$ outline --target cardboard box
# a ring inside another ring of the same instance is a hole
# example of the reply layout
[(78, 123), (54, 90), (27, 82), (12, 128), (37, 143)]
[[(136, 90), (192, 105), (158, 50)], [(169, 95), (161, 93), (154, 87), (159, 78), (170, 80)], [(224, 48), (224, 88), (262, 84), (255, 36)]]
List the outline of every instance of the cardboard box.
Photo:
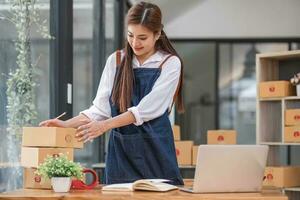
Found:
[(207, 135), (207, 144), (236, 144), (237, 138), (237, 132), (234, 130), (208, 130)]
[(30, 168), (31, 167), (35, 168), (39, 166), (38, 165), (42, 163), (47, 156), (47, 155), (54, 156), (58, 156), (60, 152), (66, 155), (67, 155), (68, 159), (73, 160), (73, 151), (75, 151), (71, 148), (42, 148), (26, 147), (22, 147), (21, 154), (21, 166)]
[(285, 112), (285, 125), (289, 126), (296, 125), (300, 125), (300, 109), (287, 109)]
[(259, 83), (259, 97), (264, 98), (277, 97), (294, 96), (295, 94), (295, 87), (288, 81), (266, 81), (268, 82), (263, 82)]
[(181, 138), (180, 126), (176, 125), (173, 125), (172, 127), (174, 139), (175, 141), (179, 141)]
[(199, 145), (197, 146), (193, 146), (192, 149), (192, 165), (196, 165), (197, 161), (197, 158)]
[(23, 179), (23, 188), (27, 188), (42, 189), (51, 189), (51, 183), (50, 179), (47, 179), (33, 173), (36, 171), (36, 168), (24, 168)]
[(265, 178), (263, 182), (263, 186), (282, 187), (293, 187), (300, 186), (300, 166), (283, 166), (279, 167), (266, 167), (265, 172)]
[(284, 142), (300, 142), (300, 126), (288, 126), (290, 127), (285, 127), (284, 130)]
[(175, 141), (175, 145), (176, 151), (177, 161), (179, 165), (191, 165), (192, 163), (192, 151), (193, 141)]
[(47, 127), (23, 127), (23, 133), (22, 144), (23, 146), (36, 147), (60, 147), (79, 148), (83, 148), (83, 142), (78, 142), (77, 140), (79, 139), (75, 138), (76, 130), (77, 129), (71, 128), (48, 127)]

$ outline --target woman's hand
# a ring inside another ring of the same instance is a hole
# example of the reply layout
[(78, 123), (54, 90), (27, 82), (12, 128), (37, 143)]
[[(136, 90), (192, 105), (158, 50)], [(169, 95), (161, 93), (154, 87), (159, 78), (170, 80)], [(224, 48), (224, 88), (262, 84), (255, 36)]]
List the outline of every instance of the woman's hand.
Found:
[(67, 126), (66, 122), (55, 118), (53, 119), (51, 119), (43, 121), (39, 124), (39, 126), (50, 127), (62, 127), (66, 128)]
[(76, 136), (78, 139), (78, 141), (84, 141), (84, 143), (88, 141), (92, 141), (95, 138), (103, 134), (107, 131), (109, 130), (107, 123), (104, 119), (104, 121), (98, 121), (92, 120), (92, 121), (86, 124), (79, 127), (78, 127)]

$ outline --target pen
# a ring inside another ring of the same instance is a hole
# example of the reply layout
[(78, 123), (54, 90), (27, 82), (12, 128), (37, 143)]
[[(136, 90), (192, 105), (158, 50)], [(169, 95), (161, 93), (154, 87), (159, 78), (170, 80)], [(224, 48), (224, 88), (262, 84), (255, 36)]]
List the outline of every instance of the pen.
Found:
[(56, 117), (55, 119), (59, 119), (60, 118), (66, 114), (66, 112), (63, 112), (63, 113)]

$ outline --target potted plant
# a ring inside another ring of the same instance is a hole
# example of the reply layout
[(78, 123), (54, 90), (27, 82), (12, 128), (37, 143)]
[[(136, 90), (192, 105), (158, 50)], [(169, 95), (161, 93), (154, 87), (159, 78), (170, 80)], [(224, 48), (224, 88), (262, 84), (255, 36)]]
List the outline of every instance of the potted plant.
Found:
[(296, 86), (297, 97), (298, 96), (300, 96), (300, 73), (298, 73), (294, 75), (290, 80), (291, 84)]
[(47, 156), (42, 164), (39, 165), (36, 171), (36, 174), (41, 176), (45, 178), (51, 179), (51, 184), (55, 192), (68, 192), (70, 189), (72, 181), (72, 177), (82, 180), (83, 176), (83, 170), (82, 166), (78, 163), (76, 163), (68, 159), (66, 155), (65, 155), (61, 153), (55, 156)]

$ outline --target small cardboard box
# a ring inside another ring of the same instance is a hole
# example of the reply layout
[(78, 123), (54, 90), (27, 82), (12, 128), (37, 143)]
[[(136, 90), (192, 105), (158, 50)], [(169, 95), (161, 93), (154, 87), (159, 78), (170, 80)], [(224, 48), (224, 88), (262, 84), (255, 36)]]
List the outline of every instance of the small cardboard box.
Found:
[(192, 151), (193, 141), (175, 141), (175, 145), (176, 151), (177, 161), (179, 165), (191, 165), (192, 163)]
[(284, 142), (300, 142), (300, 126), (288, 126), (290, 127), (285, 127), (284, 130)]
[(173, 125), (172, 127), (174, 139), (175, 141), (179, 141), (181, 138), (180, 126), (176, 125)]
[(70, 148), (42, 148), (26, 147), (22, 147), (21, 154), (21, 166), (30, 168), (31, 167), (35, 168), (39, 166), (38, 165), (42, 163), (47, 156), (47, 155), (54, 156), (58, 156), (60, 152), (61, 153), (65, 154), (68, 158), (69, 160), (73, 160), (73, 158), (74, 152), (73, 154), (74, 149)]
[(291, 96), (295, 95), (295, 87), (288, 81), (266, 81), (268, 82), (263, 82), (259, 83), (259, 97), (264, 98), (280, 97)]
[(24, 168), (23, 179), (23, 188), (30, 189), (51, 189), (51, 183), (50, 179), (47, 179), (35, 174), (36, 168)]
[(23, 133), (22, 144), (23, 146), (36, 147), (57, 147), (78, 148), (83, 148), (83, 142), (78, 142), (77, 140), (79, 139), (75, 138), (76, 130), (77, 129), (71, 128), (48, 127), (47, 127), (23, 127)]
[(263, 186), (282, 187), (293, 187), (300, 186), (300, 167), (298, 166), (281, 166), (279, 167), (266, 167), (265, 172), (265, 177), (263, 182)]
[(192, 165), (196, 165), (197, 161), (198, 150), (199, 146), (193, 146), (192, 149)]
[(289, 126), (296, 125), (300, 125), (300, 109), (287, 109), (285, 112), (285, 125)]
[(237, 132), (234, 130), (208, 130), (207, 135), (207, 144), (236, 144), (237, 136)]

